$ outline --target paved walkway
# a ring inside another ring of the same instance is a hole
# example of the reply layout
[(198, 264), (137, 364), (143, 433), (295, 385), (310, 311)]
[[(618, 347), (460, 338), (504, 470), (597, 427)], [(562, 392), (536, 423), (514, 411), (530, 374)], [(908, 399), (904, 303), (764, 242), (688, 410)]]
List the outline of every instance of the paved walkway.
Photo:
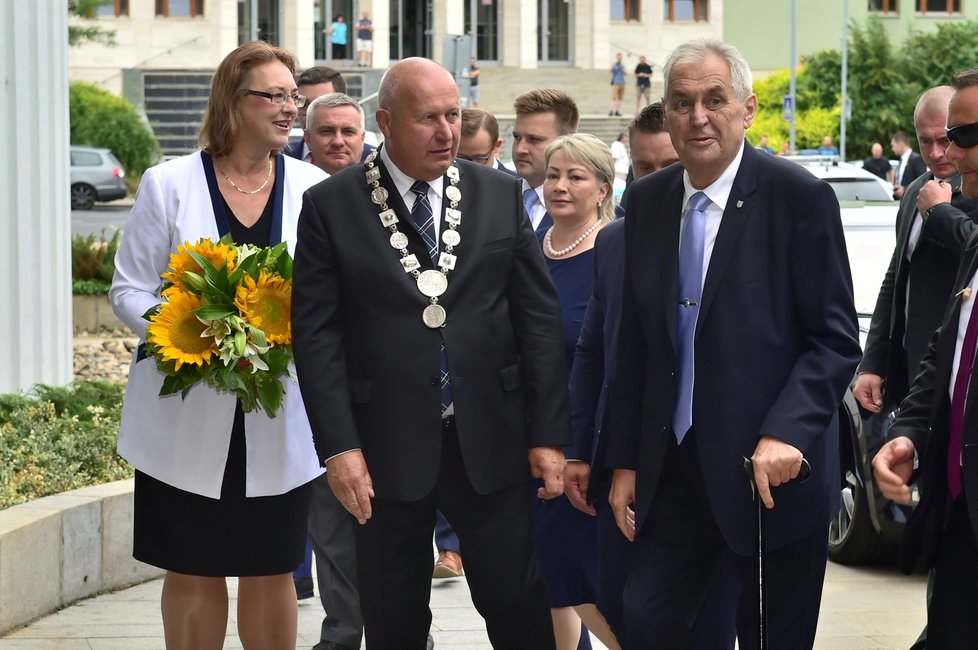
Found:
[[(903, 576), (891, 568), (847, 568), (829, 563), (823, 597), (819, 631), (815, 647), (819, 650), (895, 650), (909, 647), (921, 628), (925, 619), (924, 602), (925, 578)], [(164, 646), (159, 607), (162, 579), (116, 592), (85, 600), (0, 639), (0, 650), (162, 650)], [(484, 624), (472, 605), (465, 580), (434, 580), (432, 589), (433, 635), (437, 650), (489, 650)], [(309, 650), (318, 640), (322, 611), (317, 598), (299, 602), (299, 650)], [(225, 648), (241, 648), (235, 629), (234, 602)], [(236, 582), (231, 579), (232, 599), (235, 594)], [(596, 650), (604, 646), (595, 643)]]

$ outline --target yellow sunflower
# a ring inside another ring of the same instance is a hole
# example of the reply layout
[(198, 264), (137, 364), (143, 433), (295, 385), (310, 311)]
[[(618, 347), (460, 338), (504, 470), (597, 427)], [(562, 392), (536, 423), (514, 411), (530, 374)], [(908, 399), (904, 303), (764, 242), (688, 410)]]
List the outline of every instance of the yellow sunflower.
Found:
[(277, 274), (271, 274), (261, 270), (257, 282), (251, 276), (246, 276), (241, 284), (237, 286), (234, 304), (250, 324), (263, 330), (268, 344), (291, 344), (291, 324), (290, 311), (292, 284)]
[(175, 368), (178, 372), (184, 363), (201, 366), (210, 361), (212, 357), (219, 354), (213, 338), (199, 336), (208, 327), (198, 319), (192, 311), (202, 306), (201, 299), (192, 293), (176, 291), (168, 293), (168, 301), (163, 303), (159, 312), (151, 321), (148, 327), (147, 340), (156, 346), (163, 359), (175, 361)]
[(199, 264), (190, 256), (189, 251), (197, 253), (209, 261), (215, 268), (220, 269), (226, 265), (229, 274), (235, 269), (237, 261), (237, 252), (236, 247), (219, 242), (215, 243), (208, 239), (201, 239), (195, 245), (188, 242), (178, 246), (178, 252), (170, 255), (169, 271), (163, 274), (161, 278), (185, 289), (191, 288), (182, 285), (181, 281), (186, 272), (192, 272), (201, 275), (203, 271)]

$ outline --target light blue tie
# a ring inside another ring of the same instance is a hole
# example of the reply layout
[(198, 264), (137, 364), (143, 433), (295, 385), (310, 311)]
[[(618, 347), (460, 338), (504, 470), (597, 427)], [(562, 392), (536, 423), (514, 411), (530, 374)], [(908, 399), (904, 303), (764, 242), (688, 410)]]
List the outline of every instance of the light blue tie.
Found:
[(682, 230), (679, 258), (679, 293), (677, 345), (678, 375), (678, 391), (673, 418), (673, 430), (680, 445), (692, 424), (692, 409), (695, 367), (694, 340), (702, 293), (706, 217), (705, 210), (712, 202), (703, 192), (697, 192), (692, 195)]
[(539, 197), (534, 189), (528, 189), (523, 192), (523, 201), (524, 207), (528, 216), (532, 220), (532, 210), (535, 205), (539, 203)]
[[(429, 183), (422, 181), (415, 181), (410, 190), (417, 196), (411, 213), (412, 219), (427, 248), (433, 264), (437, 269), (438, 253), (438, 248), (434, 225), (433, 211), (428, 197)], [(441, 410), (443, 415), (453, 401), (453, 394), (446, 350), (442, 340), (440, 356)]]

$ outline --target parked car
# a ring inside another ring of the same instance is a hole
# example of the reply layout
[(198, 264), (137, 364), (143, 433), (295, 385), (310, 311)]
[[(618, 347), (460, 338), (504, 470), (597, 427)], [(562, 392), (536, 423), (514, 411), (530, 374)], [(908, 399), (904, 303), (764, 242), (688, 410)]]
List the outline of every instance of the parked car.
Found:
[[(837, 518), (829, 524), (829, 558), (838, 563), (852, 565), (873, 563), (891, 556), (898, 548), (910, 509), (885, 499), (874, 483), (871, 461), (886, 439), (893, 414), (869, 415), (860, 410), (851, 391), (847, 391), (843, 403), (842, 426), (847, 428), (851, 449), (843, 449), (843, 455), (850, 455), (853, 466), (843, 478), (840, 488), (841, 509)], [(793, 160), (830, 184), (838, 197), (854, 286), (854, 298), (859, 320), (861, 342), (864, 346), (878, 293), (895, 245), (895, 223), (899, 202), (892, 199), (892, 185), (858, 166), (823, 157), (804, 157)]]
[(71, 145), (70, 150), (70, 181), (71, 209), (90, 210), (96, 201), (110, 201), (123, 198), (129, 193), (124, 181), (125, 171), (123, 167), (109, 149)]

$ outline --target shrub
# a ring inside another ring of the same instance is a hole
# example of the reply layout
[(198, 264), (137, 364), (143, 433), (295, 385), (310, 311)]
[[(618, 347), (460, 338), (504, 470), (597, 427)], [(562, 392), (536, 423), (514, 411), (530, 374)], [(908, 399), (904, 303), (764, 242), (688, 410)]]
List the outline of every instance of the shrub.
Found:
[(133, 105), (124, 99), (86, 83), (75, 82), (70, 85), (70, 143), (111, 149), (129, 174), (140, 175), (159, 158), (159, 145), (146, 123), (140, 117)]
[(30, 395), (0, 395), (0, 509), (60, 492), (131, 477), (133, 473), (132, 467), (115, 452), (124, 386), (105, 382), (80, 381), (66, 387), (37, 386)]
[(71, 250), (72, 268), (73, 294), (80, 295), (97, 295), (107, 293), (110, 287), (115, 268), (114, 263), (115, 256), (118, 249), (121, 231), (117, 230), (108, 241), (101, 235), (97, 240), (95, 234), (90, 234), (86, 236), (77, 235), (72, 238)]

